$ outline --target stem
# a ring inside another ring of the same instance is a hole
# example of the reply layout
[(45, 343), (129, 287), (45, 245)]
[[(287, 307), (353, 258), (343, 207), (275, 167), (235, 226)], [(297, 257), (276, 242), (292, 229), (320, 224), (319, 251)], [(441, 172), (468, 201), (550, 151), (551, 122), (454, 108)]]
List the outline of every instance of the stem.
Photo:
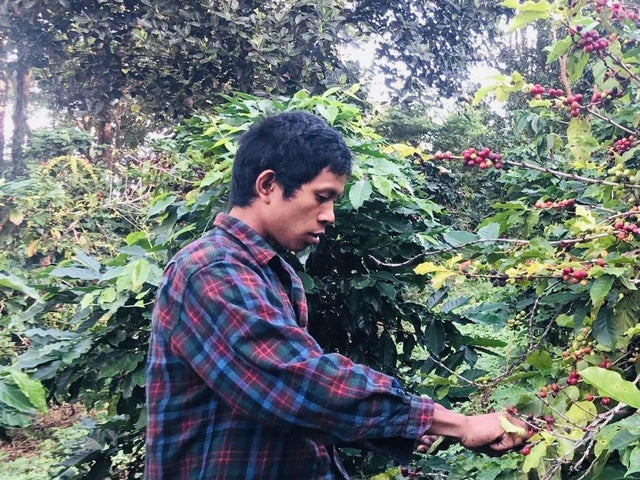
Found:
[(637, 136), (639, 133), (629, 129), (619, 124), (611, 119), (604, 116), (599, 113), (595, 110), (586, 106), (580, 108), (582, 108), (591, 114), (600, 119), (606, 122), (631, 135)]
[[(397, 263), (388, 263), (378, 259), (372, 255), (367, 255), (376, 265), (391, 268), (398, 268), (408, 266), (421, 259), (428, 256), (432, 256), (459, 250), (472, 245), (483, 243), (508, 243), (522, 245), (528, 245), (531, 241), (518, 239), (498, 238), (492, 239), (482, 239), (466, 242), (456, 246), (443, 249), (428, 251), (423, 252), (403, 262)], [(581, 237), (568, 239), (550, 241), (549, 244), (553, 245), (566, 246), (580, 243), (600, 238), (604, 238), (613, 235), (616, 231), (609, 233), (603, 233), (591, 235), (585, 235)]]
[(510, 160), (503, 160), (504, 164), (525, 168), (548, 173), (557, 177), (566, 178), (584, 182), (612, 186), (618, 186), (635, 189), (640, 189), (640, 185), (619, 183), (606, 180), (595, 179), (574, 174), (570, 174), (548, 168), (549, 167), (541, 167), (524, 162), (518, 162)]

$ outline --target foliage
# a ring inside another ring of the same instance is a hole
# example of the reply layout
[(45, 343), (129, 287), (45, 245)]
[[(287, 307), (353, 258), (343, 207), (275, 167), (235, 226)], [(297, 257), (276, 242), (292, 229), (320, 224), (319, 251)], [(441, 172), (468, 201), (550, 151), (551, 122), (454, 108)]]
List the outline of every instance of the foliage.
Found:
[[(433, 391), (433, 383), (449, 386), (463, 382), (471, 391), (470, 410), (489, 405), (517, 410), (534, 433), (521, 454), (496, 461), (469, 457), (466, 452), (451, 451), (442, 455), (444, 463), (419, 461), (425, 472), (436, 470), (451, 477), (568, 479), (629, 478), (638, 473), (639, 437), (637, 409), (640, 396), (636, 363), (638, 350), (637, 230), (638, 212), (638, 127), (637, 103), (640, 80), (638, 65), (638, 12), (633, 7), (604, 2), (529, 2), (523, 3), (504, 2), (516, 11), (512, 26), (517, 29), (537, 20), (545, 20), (557, 40), (545, 48), (549, 62), (558, 62), (558, 84), (532, 85), (516, 72), (479, 93), (477, 99), (492, 91), (503, 101), (512, 96), (528, 96), (529, 111), (520, 112), (514, 131), (516, 143), (498, 157), (485, 145), (473, 145), (459, 154), (426, 156), (436, 162), (461, 159), (468, 171), (479, 166), (489, 171), (500, 162), (504, 167), (500, 176), (502, 198), (494, 204), (494, 213), (479, 224), (475, 233), (448, 231), (443, 238), (450, 246), (441, 250), (442, 258), (418, 264), (415, 271), (431, 276), (433, 285), (456, 290), (482, 279), (510, 292), (509, 303), (483, 304), (484, 321), (513, 333), (501, 371), (492, 377), (475, 377), (461, 371), (448, 378), (425, 378), (423, 389)], [(473, 306), (460, 314), (469, 315), (479, 311)]]
[[(364, 120), (357, 105), (356, 88), (343, 92), (335, 89), (314, 97), (303, 91), (290, 98), (267, 100), (244, 94), (229, 97), (211, 116), (195, 116), (177, 127), (174, 136), (157, 142), (158, 157), (149, 162), (156, 170), (141, 162), (132, 164), (135, 175), (123, 166), (121, 187), (107, 197), (121, 207), (133, 199), (126, 194), (129, 183), (153, 187), (153, 195), (138, 201), (126, 226), (104, 210), (104, 201), (82, 211), (81, 221), (93, 221), (101, 214), (104, 231), (95, 232), (88, 223), (84, 235), (93, 238), (90, 245), (79, 245), (49, 236), (41, 238), (42, 253), (56, 249), (50, 264), (32, 263), (29, 286), (38, 290), (41, 300), (14, 308), (10, 329), (29, 339), (29, 348), (18, 356), (16, 368), (29, 372), (47, 388), (50, 398), (104, 408), (114, 416), (94, 426), (89, 444), (63, 464), (65, 468), (78, 468), (93, 479), (115, 473), (112, 457), (123, 450), (137, 459), (129, 468), (140, 469), (141, 431), (144, 427), (144, 368), (151, 308), (163, 266), (179, 248), (209, 229), (214, 215), (225, 208), (230, 168), (238, 137), (255, 121), (265, 115), (289, 109), (307, 109), (320, 115), (342, 132), (355, 158), (354, 175), (346, 189), (344, 202), (337, 208), (337, 221), (326, 239), (316, 248), (290, 258), (304, 281), (310, 304), (310, 328), (328, 351), (337, 351), (391, 373), (400, 373), (398, 365), (412, 365), (411, 354), (417, 345), (434, 344), (429, 331), (436, 328), (442, 360), (453, 368), (465, 359), (458, 352), (465, 351), (470, 362), (474, 346), (462, 347), (460, 342), (444, 346), (441, 333), (455, 339), (461, 335), (439, 313), (412, 301), (408, 287), (423, 285), (423, 278), (412, 273), (409, 266), (393, 273), (379, 262), (405, 262), (434, 242), (433, 235), (441, 229), (436, 218), (441, 207), (417, 195), (421, 182), (412, 165), (415, 148), (400, 144), (388, 145)], [(6, 238), (28, 242), (31, 230), (46, 234), (53, 226), (35, 222), (41, 197), (64, 187), (74, 205), (114, 178), (94, 169), (94, 180), (82, 172), (90, 166), (76, 158), (79, 175), (64, 175), (73, 157), (59, 157), (34, 170), (32, 180), (7, 184), (11, 195), (24, 195), (6, 208), (10, 211), (32, 202), (22, 219), (34, 217)], [(110, 249), (97, 248), (107, 239), (113, 243)], [(441, 293), (432, 306), (445, 299)], [(62, 213), (71, 206), (63, 202)], [(173, 158), (161, 152), (174, 152)]]
[(27, 145), (24, 152), (27, 161), (40, 160), (45, 161), (55, 157), (83, 154), (86, 156), (92, 144), (93, 137), (89, 132), (80, 130), (72, 127), (62, 127), (54, 130), (42, 129), (32, 131)]

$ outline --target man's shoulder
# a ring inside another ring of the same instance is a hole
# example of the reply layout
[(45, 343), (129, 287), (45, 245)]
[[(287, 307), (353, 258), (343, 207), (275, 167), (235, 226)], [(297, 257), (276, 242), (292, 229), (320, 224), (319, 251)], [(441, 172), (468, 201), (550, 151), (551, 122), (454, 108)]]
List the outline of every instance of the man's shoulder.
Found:
[(206, 234), (183, 248), (174, 256), (170, 263), (176, 268), (185, 272), (187, 276), (203, 268), (226, 264), (248, 264), (253, 263), (252, 257), (242, 243), (219, 228), (215, 228)]

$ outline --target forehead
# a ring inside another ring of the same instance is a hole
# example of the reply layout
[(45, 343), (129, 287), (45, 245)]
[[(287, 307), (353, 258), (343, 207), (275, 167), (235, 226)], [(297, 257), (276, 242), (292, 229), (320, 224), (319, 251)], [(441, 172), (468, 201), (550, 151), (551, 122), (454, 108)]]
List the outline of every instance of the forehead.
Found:
[(326, 167), (315, 177), (311, 181), (304, 185), (306, 188), (316, 191), (322, 191), (333, 192), (337, 195), (342, 195), (347, 180), (347, 176), (333, 173)]

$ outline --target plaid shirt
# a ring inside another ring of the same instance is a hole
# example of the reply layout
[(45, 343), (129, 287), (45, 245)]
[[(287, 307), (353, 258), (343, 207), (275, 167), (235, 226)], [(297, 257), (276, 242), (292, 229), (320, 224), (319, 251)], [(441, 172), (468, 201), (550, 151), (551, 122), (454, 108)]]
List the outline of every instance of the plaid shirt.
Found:
[(291, 267), (253, 230), (235, 218), (220, 213), (213, 230), (178, 253), (167, 266), (154, 308), (147, 376), (148, 415), (145, 478), (155, 480), (237, 479), (326, 480), (348, 477), (336, 457), (333, 445), (354, 443), (409, 459), (416, 439), (431, 425), (434, 404), (430, 399), (404, 393), (397, 380), (334, 353), (325, 354), (307, 331), (307, 307), (302, 283)]

